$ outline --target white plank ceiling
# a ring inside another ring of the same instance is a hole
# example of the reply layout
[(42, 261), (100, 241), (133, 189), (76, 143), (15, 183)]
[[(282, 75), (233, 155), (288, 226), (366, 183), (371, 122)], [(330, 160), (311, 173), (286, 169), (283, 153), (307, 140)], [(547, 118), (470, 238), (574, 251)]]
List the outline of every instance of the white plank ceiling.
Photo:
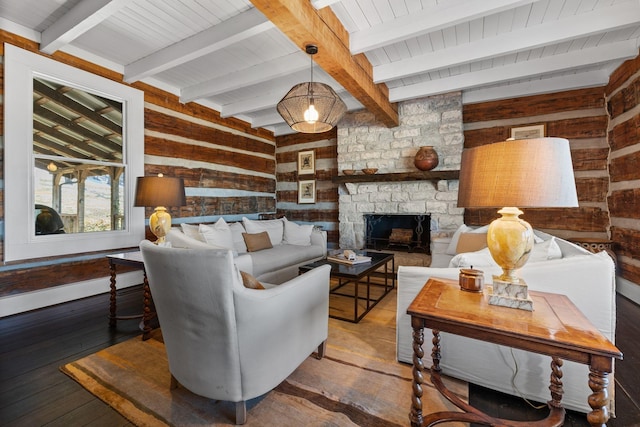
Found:
[[(395, 102), (453, 91), (463, 91), (463, 102), (468, 103), (604, 85), (612, 72), (624, 61), (637, 55), (640, 35), (640, 0), (310, 0), (315, 9), (330, 7), (349, 34), (351, 55), (364, 53), (373, 67), (373, 81), (389, 87), (389, 101)], [(221, 111), (222, 117), (236, 117), (280, 135), (292, 132), (276, 112), (275, 105), (294, 84), (309, 80), (310, 58), (247, 0), (0, 0), (0, 27), (39, 42), (43, 52), (64, 51), (123, 73), (127, 82), (143, 81), (179, 95), (184, 102), (194, 101)], [(331, 85), (341, 96), (350, 110), (364, 108), (359, 101), (316, 65), (313, 78)]]

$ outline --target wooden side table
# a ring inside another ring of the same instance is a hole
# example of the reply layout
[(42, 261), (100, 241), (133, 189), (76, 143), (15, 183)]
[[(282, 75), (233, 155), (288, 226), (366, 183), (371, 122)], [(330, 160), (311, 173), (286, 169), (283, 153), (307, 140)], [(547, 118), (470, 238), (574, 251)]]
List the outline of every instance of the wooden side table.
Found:
[[(109, 327), (115, 328), (118, 320), (122, 320), (142, 318), (142, 339), (147, 340), (150, 336), (151, 328), (150, 324), (153, 314), (151, 311), (151, 295), (146, 273), (144, 270), (144, 263), (140, 251), (129, 252), (116, 254), (107, 256), (110, 268), (110, 296), (109, 319)], [(124, 265), (143, 270), (144, 274), (143, 285), (143, 309), (142, 314), (129, 316), (117, 316), (116, 293), (116, 287), (117, 265)]]
[[(604, 426), (608, 420), (608, 374), (612, 371), (614, 358), (622, 359), (622, 353), (605, 337), (600, 333), (566, 296), (558, 294), (530, 291), (536, 310), (531, 312), (493, 305), (489, 305), (484, 294), (460, 291), (457, 281), (431, 278), (408, 308), (407, 312), (411, 317), (413, 332), (413, 392), (410, 419), (412, 427), (432, 426), (444, 421), (459, 421), (496, 426), (561, 426), (564, 421), (565, 409), (560, 405), (563, 392), (562, 383), (561, 358), (589, 365), (589, 386), (593, 392), (587, 400), (592, 410), (586, 417), (592, 426)], [(474, 408), (446, 389), (440, 377), (440, 331), (551, 356), (550, 413), (546, 419), (536, 422), (517, 422), (492, 417)], [(437, 390), (464, 412), (447, 411), (423, 415), (421, 399), (424, 367), (422, 362), (424, 337), (423, 332), (424, 327), (432, 329), (433, 337), (431, 380)]]

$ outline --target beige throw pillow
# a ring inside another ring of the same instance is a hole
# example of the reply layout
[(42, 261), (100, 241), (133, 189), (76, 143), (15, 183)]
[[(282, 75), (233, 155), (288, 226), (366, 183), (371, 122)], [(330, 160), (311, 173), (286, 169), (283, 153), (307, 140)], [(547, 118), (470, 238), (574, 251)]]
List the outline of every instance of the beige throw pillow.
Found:
[(487, 247), (487, 233), (471, 233), (467, 232), (460, 234), (458, 242), (456, 249), (457, 254), (461, 253), (474, 252)]
[(253, 234), (247, 233), (243, 233), (243, 236), (248, 252), (255, 252), (260, 250), (272, 248), (273, 246), (270, 239), (267, 230), (262, 232)]
[(247, 288), (254, 289), (265, 289), (263, 285), (254, 277), (248, 273), (244, 272), (245, 271), (240, 271), (241, 276), (243, 281), (243, 285)]

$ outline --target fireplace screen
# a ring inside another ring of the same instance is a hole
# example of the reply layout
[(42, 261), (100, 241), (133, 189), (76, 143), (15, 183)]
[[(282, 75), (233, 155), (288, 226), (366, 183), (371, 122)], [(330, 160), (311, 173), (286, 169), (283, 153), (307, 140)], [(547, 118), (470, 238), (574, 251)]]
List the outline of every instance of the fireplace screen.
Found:
[(397, 250), (409, 252), (417, 252), (430, 254), (430, 214), (364, 214), (365, 222), (365, 248), (379, 250)]

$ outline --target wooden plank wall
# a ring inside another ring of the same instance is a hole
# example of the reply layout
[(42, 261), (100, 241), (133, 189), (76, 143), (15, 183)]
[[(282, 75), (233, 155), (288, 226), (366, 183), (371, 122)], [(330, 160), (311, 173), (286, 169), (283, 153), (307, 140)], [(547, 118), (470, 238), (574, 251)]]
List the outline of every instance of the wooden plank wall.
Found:
[[(339, 239), (338, 212), (338, 185), (331, 182), (332, 176), (337, 175), (337, 130), (334, 128), (328, 132), (319, 134), (294, 134), (276, 137), (277, 189), (277, 213), (285, 216), (291, 220), (313, 223), (322, 227), (327, 231), (328, 247), (337, 247)], [(297, 169), (297, 163), (298, 151), (315, 151), (316, 167), (315, 175), (305, 175), (298, 178)], [(299, 179), (303, 180), (316, 179), (316, 204), (298, 204), (298, 192), (297, 183)]]
[(610, 116), (608, 132), (611, 151), (609, 167), (611, 180), (611, 189), (609, 197), (609, 207), (611, 219), (611, 235), (618, 258), (618, 275), (636, 284), (640, 284), (640, 166), (640, 93), (640, 57), (624, 62), (611, 76), (606, 89), (607, 108)]
[[(275, 138), (272, 133), (263, 129), (252, 129), (248, 123), (235, 119), (222, 119), (217, 111), (195, 103), (181, 104), (177, 96), (142, 83), (131, 85), (145, 92), (145, 175), (162, 174), (185, 178), (187, 206), (170, 209), (174, 222), (211, 222), (221, 216), (232, 219), (239, 219), (243, 216), (257, 218), (261, 212), (275, 212), (276, 175)], [(0, 266), (0, 297), (108, 276), (108, 265), (103, 253), (94, 253)], [(123, 75), (60, 52), (48, 57), (121, 83)], [(0, 31), (0, 42), (7, 42), (39, 54), (38, 44), (7, 32)], [(0, 219), (4, 219), (3, 204), (0, 204)], [(147, 227), (147, 238), (154, 238), (149, 233)], [(147, 219), (151, 212), (149, 208), (146, 213)], [(0, 92), (4, 86), (0, 79)], [(105, 292), (109, 282), (105, 281)]]
[[(464, 146), (468, 148), (505, 140), (511, 136), (511, 128), (542, 124), (546, 126), (546, 136), (562, 137), (570, 141), (571, 151), (579, 203), (579, 208), (563, 209), (526, 209), (522, 218), (531, 223), (533, 227), (564, 238), (580, 237), (607, 238), (609, 223), (607, 196), (609, 185), (608, 168), (607, 119), (603, 87), (597, 87), (542, 95), (463, 105), (463, 117), (465, 141)], [(486, 225), (498, 216), (494, 209), (465, 209), (465, 223), (475, 225)]]

